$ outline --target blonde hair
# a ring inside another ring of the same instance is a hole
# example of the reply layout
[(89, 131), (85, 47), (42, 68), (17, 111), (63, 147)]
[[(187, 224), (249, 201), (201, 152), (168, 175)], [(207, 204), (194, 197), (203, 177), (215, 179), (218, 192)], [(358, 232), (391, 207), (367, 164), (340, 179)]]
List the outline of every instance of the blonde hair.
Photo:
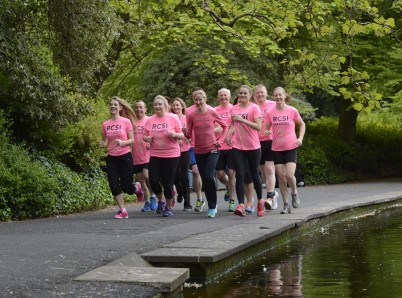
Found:
[(220, 93), (224, 92), (228, 93), (229, 97), (231, 97), (231, 93), (229, 89), (225, 88), (220, 88), (222, 89), (218, 90), (218, 97)]
[(285, 96), (285, 102), (288, 103), (292, 100), (291, 99), (289, 95), (285, 90), (283, 87), (276, 87), (273, 92), (274, 94), (276, 90), (281, 90), (282, 92)]
[(109, 104), (112, 100), (116, 100), (122, 108), (119, 113), (120, 116), (127, 118), (130, 120), (133, 126), (133, 129), (137, 128), (136, 127), (137, 118), (134, 111), (133, 110), (126, 100), (122, 99), (121, 98), (117, 96), (112, 96), (109, 102)]
[(196, 90), (198, 91), (194, 91), (192, 94), (193, 99), (195, 99), (196, 95), (200, 94), (207, 102), (207, 96), (205, 92), (206, 91), (200, 90)]
[(162, 101), (165, 106), (165, 107), (168, 112), (169, 108), (169, 104), (168, 101), (165, 97), (161, 95), (157, 95), (154, 99), (153, 103), (154, 102), (156, 101), (154, 100), (158, 100), (158, 99)]

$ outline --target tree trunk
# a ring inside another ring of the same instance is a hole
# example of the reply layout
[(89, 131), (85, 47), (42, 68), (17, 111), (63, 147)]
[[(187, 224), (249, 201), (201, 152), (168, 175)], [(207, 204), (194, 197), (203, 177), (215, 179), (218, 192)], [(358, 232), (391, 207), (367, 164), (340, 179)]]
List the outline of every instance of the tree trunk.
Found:
[(358, 113), (355, 109), (351, 108), (350, 109), (351, 102), (348, 100), (343, 99), (345, 98), (340, 98), (340, 111), (338, 127), (338, 131), (340, 138), (348, 142), (352, 142), (355, 140), (356, 134), (356, 129)]

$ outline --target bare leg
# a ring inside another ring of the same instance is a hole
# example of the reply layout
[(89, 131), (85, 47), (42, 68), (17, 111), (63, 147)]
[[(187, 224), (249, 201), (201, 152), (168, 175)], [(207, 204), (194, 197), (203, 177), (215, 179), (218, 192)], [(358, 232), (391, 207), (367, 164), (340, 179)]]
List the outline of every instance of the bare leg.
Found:
[(279, 164), (275, 165), (275, 170), (278, 177), (279, 187), (282, 196), (283, 202), (284, 204), (288, 204), (288, 200), (287, 195), (288, 197), (287, 180), (285, 174), (285, 165), (283, 164)]
[(285, 172), (287, 183), (291, 189), (291, 190), (293, 194), (297, 193), (296, 184), (295, 172), (296, 168), (296, 163), (290, 162), (285, 165)]
[(124, 198), (124, 196), (122, 192), (121, 194), (114, 196), (115, 199), (120, 209), (125, 209)]
[[(140, 182), (142, 190), (144, 194), (144, 200), (145, 202), (149, 201), (149, 195), (148, 186), (146, 182), (148, 174), (148, 170), (144, 169), (143, 171), (137, 174), (136, 175), (138, 182)], [(144, 171), (147, 171), (145, 176)], [(148, 183), (149, 185), (149, 182)]]

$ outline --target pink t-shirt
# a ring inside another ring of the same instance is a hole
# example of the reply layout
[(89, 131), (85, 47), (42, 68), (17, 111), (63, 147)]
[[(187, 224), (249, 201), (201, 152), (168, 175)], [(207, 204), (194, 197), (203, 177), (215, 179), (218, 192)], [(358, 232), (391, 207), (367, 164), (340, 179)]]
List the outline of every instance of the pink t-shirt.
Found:
[(266, 101), (262, 104), (259, 104), (260, 110), (261, 108), (262, 118), (262, 129), (258, 132), (259, 140), (261, 141), (265, 141), (272, 140), (272, 134), (271, 134), (267, 136), (264, 134), (265, 128), (265, 116), (269, 110), (276, 107), (276, 103), (274, 101), (268, 100), (264, 100)]
[[(234, 125), (235, 130), (232, 136), (231, 143), (232, 141), (232, 147), (241, 150), (255, 150), (261, 147), (260, 142), (258, 136), (258, 132), (254, 129), (242, 122), (234, 121), (233, 123), (232, 118), (228, 118), (230, 119), (229, 123)], [(252, 122), (256, 119), (262, 117), (260, 108), (255, 103), (250, 103), (247, 107), (243, 108), (240, 107), (240, 104), (234, 105), (230, 111), (231, 114), (237, 114), (246, 119)]]
[(295, 122), (301, 121), (301, 117), (299, 113), (293, 106), (288, 106), (282, 111), (275, 108), (271, 110), (266, 114), (265, 118), (265, 122), (269, 125), (271, 125), (270, 129), (273, 136), (272, 151), (282, 151), (291, 150), (299, 146), (295, 143), (297, 139), (295, 129)]
[(227, 134), (228, 127), (224, 119), (221, 118), (217, 112), (213, 109), (207, 109), (206, 112), (201, 113), (198, 110), (190, 114), (187, 119), (187, 126), (188, 130), (187, 134), (194, 140), (194, 154), (205, 154), (218, 149), (215, 144), (218, 140), (221, 145), (224, 141), (223, 135), (217, 138), (214, 131), (215, 125), (217, 122), (224, 130), (224, 134)]
[[(179, 141), (181, 152), (185, 152), (189, 151), (190, 147), (190, 140), (189, 140), (185, 138)], [(186, 128), (187, 126), (186, 116), (184, 115), (181, 116), (177, 115), (182, 126), (182, 128)]]
[(149, 117), (145, 115), (142, 119), (137, 119), (136, 128), (134, 132), (134, 141), (132, 154), (133, 156), (133, 161), (134, 165), (138, 165), (148, 163), (149, 161), (150, 156), (150, 152), (148, 148), (147, 147), (148, 143), (144, 142), (142, 138), (146, 121)]
[(107, 141), (108, 145), (108, 154), (112, 156), (120, 156), (132, 151), (130, 145), (121, 146), (117, 146), (115, 142), (118, 138), (123, 141), (128, 141), (128, 132), (133, 131), (133, 127), (131, 121), (124, 117), (120, 117), (116, 120), (109, 119), (102, 124), (102, 134), (106, 136)]
[[(229, 127), (229, 119), (231, 118), (230, 109), (234, 106), (231, 104), (229, 104), (228, 107), (223, 107), (220, 105), (215, 107), (215, 109), (222, 119), (226, 120), (225, 121), (228, 125)], [(232, 146), (229, 145), (224, 141), (221, 146), (220, 150), (228, 150), (232, 149)], [(218, 137), (223, 133), (218, 133), (217, 136)], [(227, 134), (227, 133), (222, 137), (225, 139)]]
[(176, 115), (170, 113), (166, 113), (163, 117), (158, 117), (156, 114), (148, 118), (145, 124), (144, 133), (145, 136), (151, 136), (152, 140), (150, 144), (150, 156), (156, 157), (169, 158), (180, 157), (180, 146), (177, 139), (171, 137), (167, 134), (170, 132), (182, 133), (182, 128), (180, 122)]
[[(188, 119), (188, 116), (192, 113), (197, 110), (197, 108), (195, 104), (191, 105), (190, 107), (186, 108), (185, 114)], [(192, 138), (190, 141), (190, 147), (194, 147), (194, 141)], [(208, 109), (212, 109), (214, 108), (208, 105), (207, 106)]]

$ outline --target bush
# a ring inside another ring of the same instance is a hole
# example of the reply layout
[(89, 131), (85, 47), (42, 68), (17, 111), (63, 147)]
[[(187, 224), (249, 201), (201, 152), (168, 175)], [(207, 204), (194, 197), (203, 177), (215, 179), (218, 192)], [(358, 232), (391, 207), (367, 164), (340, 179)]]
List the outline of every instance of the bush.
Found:
[(385, 122), (377, 118), (376, 114), (365, 115), (361, 115), (358, 120), (357, 132), (357, 136), (355, 141), (351, 143), (346, 142), (340, 139), (337, 132), (338, 122), (337, 118), (331, 118), (323, 117), (316, 121), (307, 124), (306, 136), (303, 145), (299, 151), (299, 165), (305, 176), (306, 182), (312, 184), (337, 183), (356, 179), (373, 178), (398, 177), (402, 176), (402, 153), (399, 146), (402, 142), (402, 130), (397, 123)]
[(5, 115), (0, 110), (0, 127), (5, 129), (1, 129), (0, 136), (0, 220), (4, 221), (14, 219), (18, 220), (32, 218), (46, 217), (59, 214), (64, 214), (101, 207), (115, 202), (110, 192), (105, 174), (98, 168), (91, 169), (86, 173), (78, 174), (54, 159), (37, 155), (30, 155), (27, 149), (20, 145), (12, 144), (6, 128), (4, 124), (7, 123)]
[(0, 220), (21, 219), (50, 216), (56, 212), (55, 203), (57, 198), (54, 189), (56, 186), (56, 181), (46, 173), (45, 169), (38, 163), (31, 160), (28, 155), (25, 149), (20, 146), (13, 145), (9, 143), (6, 137), (3, 134), (0, 138)]
[(77, 172), (88, 172), (90, 169), (99, 167), (105, 153), (104, 149), (100, 149), (99, 142), (101, 139), (101, 125), (109, 116), (108, 108), (105, 102), (101, 100), (92, 101), (93, 114), (88, 116), (77, 122), (71, 124), (59, 131), (55, 131), (53, 135), (49, 138), (52, 142), (48, 155), (52, 156), (52, 159), (56, 158), (72, 169)]

